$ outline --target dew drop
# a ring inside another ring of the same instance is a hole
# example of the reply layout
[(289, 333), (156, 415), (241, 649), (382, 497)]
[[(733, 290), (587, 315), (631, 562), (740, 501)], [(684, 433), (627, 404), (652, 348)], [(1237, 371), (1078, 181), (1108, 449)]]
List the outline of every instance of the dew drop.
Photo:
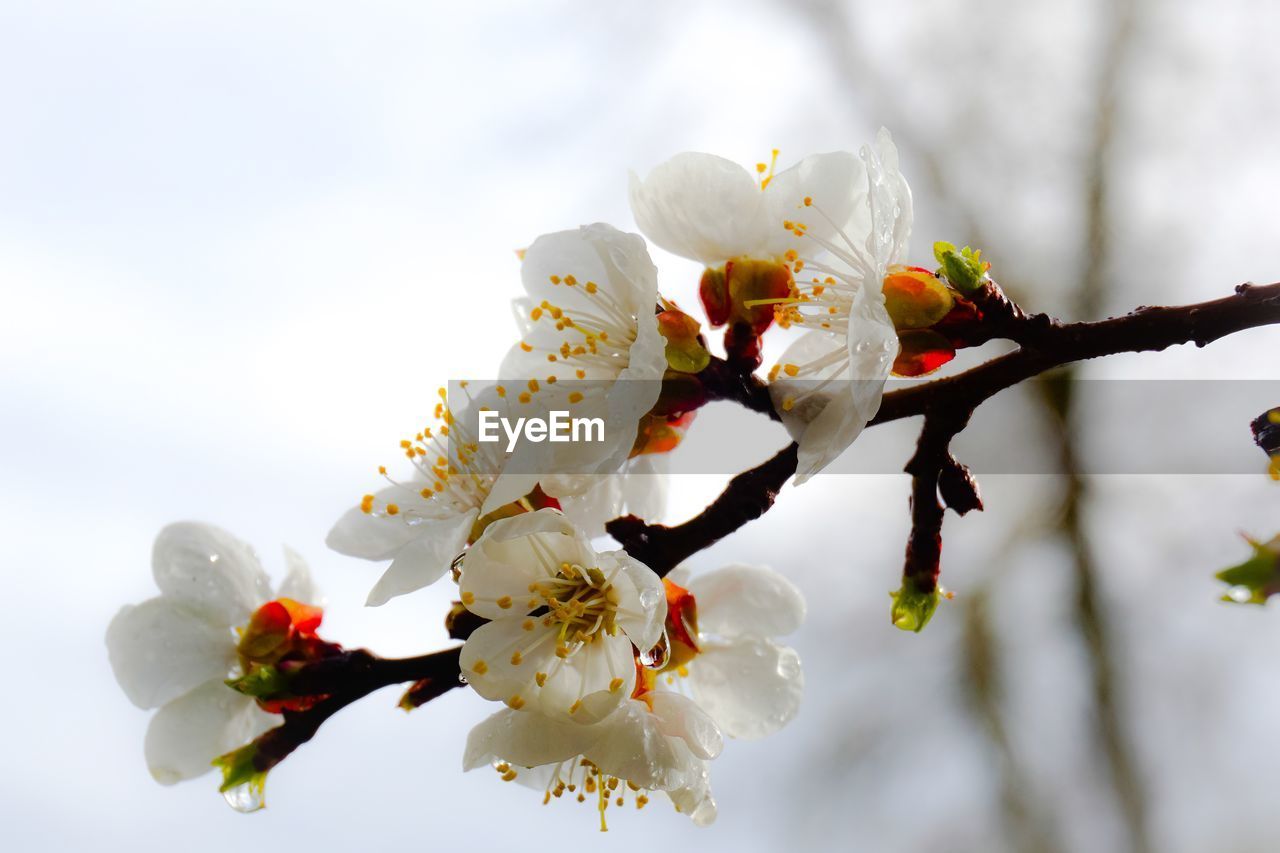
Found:
[(653, 669), (659, 669), (666, 665), (670, 656), (668, 635), (664, 627), (663, 633), (653, 648), (640, 653), (639, 660), (643, 667)]
[(1228, 590), (1227, 595), (1232, 601), (1239, 603), (1245, 603), (1251, 598), (1251, 592), (1246, 586), (1233, 586)]
[(243, 813), (250, 813), (260, 810), (265, 807), (264, 792), (264, 785), (262, 780), (251, 780), (224, 791), (223, 796), (228, 805), (237, 811)]

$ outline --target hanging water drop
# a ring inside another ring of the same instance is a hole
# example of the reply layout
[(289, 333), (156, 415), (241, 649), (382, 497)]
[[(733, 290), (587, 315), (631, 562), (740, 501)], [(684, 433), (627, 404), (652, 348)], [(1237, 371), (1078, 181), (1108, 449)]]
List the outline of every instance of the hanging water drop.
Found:
[(265, 807), (264, 792), (264, 778), (251, 780), (223, 791), (223, 796), (228, 805), (237, 811), (243, 813), (252, 813)]
[(643, 666), (650, 669), (660, 669), (666, 665), (670, 657), (670, 648), (668, 635), (664, 627), (663, 632), (658, 641), (651, 649), (641, 652), (638, 659)]

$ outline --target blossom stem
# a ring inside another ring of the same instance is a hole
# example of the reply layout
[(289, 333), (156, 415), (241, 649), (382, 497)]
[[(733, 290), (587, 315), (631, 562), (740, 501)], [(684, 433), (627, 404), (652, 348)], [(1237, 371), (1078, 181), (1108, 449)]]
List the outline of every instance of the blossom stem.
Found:
[(425, 683), (432, 685), (433, 698), (461, 685), (459, 663), (460, 646), (416, 657), (396, 659), (381, 658), (364, 649), (352, 650), (308, 664), (292, 675), (289, 687), (299, 695), (322, 695), (326, 697), (304, 711), (284, 711), (282, 724), (255, 738), (254, 769), (264, 774), (313, 737), (324, 722), (343, 708), (383, 687), (406, 682), (415, 682), (415, 690)]

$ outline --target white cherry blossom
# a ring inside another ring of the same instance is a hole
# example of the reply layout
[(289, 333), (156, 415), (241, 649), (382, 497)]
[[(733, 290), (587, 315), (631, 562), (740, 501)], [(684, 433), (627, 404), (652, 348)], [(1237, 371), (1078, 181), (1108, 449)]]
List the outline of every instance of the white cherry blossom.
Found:
[[(368, 606), (380, 606), (394, 597), (421, 589), (440, 579), (488, 521), (503, 515), (539, 508), (548, 502), (532, 503), (529, 495), (538, 484), (538, 477), (503, 479), (508, 457), (501, 444), (477, 441), (477, 412), (490, 408), (504, 415), (515, 414), (503, 385), (479, 391), (457, 415), (449, 409), (444, 388), (435, 409), (436, 423), (401, 441), (401, 450), (411, 465), (408, 478), (392, 478), (385, 466), (379, 470), (389, 485), (366, 496), (339, 519), (328, 535), (325, 544), (339, 553), (372, 561), (392, 561), (365, 600)], [(665, 504), (666, 481), (664, 463), (647, 456), (626, 461), (618, 473), (609, 475), (568, 475), (543, 478), (546, 493), (554, 492), (558, 506), (592, 537), (604, 535), (604, 522), (629, 512), (653, 518)], [(488, 500), (495, 488), (525, 490), (504, 504)]]
[(287, 598), (303, 603), (315, 601), (317, 595), (304, 561), (286, 547), (288, 575), (275, 594), (252, 548), (227, 532), (205, 523), (183, 522), (164, 527), (155, 540), (152, 559), (153, 577), (162, 594), (141, 603), (123, 607), (107, 628), (106, 643), (114, 675), (130, 701), (142, 709), (159, 709), (148, 726), (144, 749), (147, 766), (156, 781), (168, 785), (212, 771), (212, 759), (246, 743), (278, 723), (281, 718), (261, 710), (255, 701), (223, 683), (238, 668), (236, 628), (246, 624), (255, 610), (272, 599)]
[(884, 385), (898, 351), (898, 338), (880, 292), (887, 270), (904, 259), (911, 223), (911, 196), (888, 131), (880, 130), (875, 146), (865, 146), (857, 155), (847, 152), (814, 155), (775, 175), (761, 163), (763, 178), (758, 184), (742, 166), (708, 154), (682, 153), (654, 170), (646, 180), (631, 178), (631, 207), (642, 232), (657, 245), (715, 268), (739, 258), (770, 261), (786, 268), (793, 277), (792, 294), (773, 301), (780, 325), (801, 327), (807, 332), (790, 346), (770, 374), (774, 402), (787, 428), (800, 445), (796, 482), (802, 483), (847, 449), (878, 410)]
[[(658, 303), (657, 274), (642, 238), (602, 223), (541, 236), (524, 252), (521, 272), (525, 295), (513, 303), (522, 338), (505, 357), (499, 373), (515, 415), (559, 409), (583, 418), (600, 417), (605, 425), (603, 442), (523, 443), (483, 507), (487, 513), (529, 492), (541, 479), (545, 492), (556, 498), (580, 496), (586, 487), (599, 483), (599, 476), (623, 471), (636, 439), (639, 421), (656, 403), (666, 367), (665, 340), (659, 332), (656, 311)], [(594, 479), (564, 475), (597, 475)]]
[(866, 146), (859, 152), (864, 168), (859, 197), (851, 218), (830, 237), (824, 229), (806, 227), (808, 222), (840, 222), (815, 202), (808, 205), (813, 214), (790, 225), (805, 240), (793, 263), (798, 269), (794, 297), (775, 309), (784, 325), (796, 324), (807, 331), (787, 349), (770, 374), (772, 399), (790, 433), (799, 443), (796, 483), (801, 483), (825, 467), (851, 445), (879, 409), (884, 386), (900, 348), (897, 333), (884, 304), (882, 285), (891, 268), (905, 259), (912, 218), (910, 189), (898, 166), (898, 155), (887, 130), (881, 129), (875, 147)]
[[(735, 738), (758, 739), (778, 731), (798, 713), (805, 683), (799, 657), (793, 649), (776, 643), (774, 638), (792, 633), (800, 627), (805, 615), (805, 602), (799, 590), (782, 575), (768, 568), (734, 565), (695, 575), (682, 568), (672, 572), (667, 581), (670, 619), (677, 624), (669, 630), (673, 665), (668, 667), (671, 682), (689, 690), (694, 700), (714, 719), (725, 734)], [(685, 589), (693, 600), (681, 594)]]
[(487, 699), (505, 701), (512, 709), (528, 708), (556, 718), (587, 724), (602, 720), (632, 694), (635, 683), (635, 650), (648, 651), (661, 637), (667, 609), (661, 581), (649, 568), (620, 551), (596, 553), (584, 533), (557, 510), (545, 509), (493, 522), (461, 559), (460, 600), (469, 611), (488, 620), (467, 639), (460, 656), (461, 671), (475, 690)]

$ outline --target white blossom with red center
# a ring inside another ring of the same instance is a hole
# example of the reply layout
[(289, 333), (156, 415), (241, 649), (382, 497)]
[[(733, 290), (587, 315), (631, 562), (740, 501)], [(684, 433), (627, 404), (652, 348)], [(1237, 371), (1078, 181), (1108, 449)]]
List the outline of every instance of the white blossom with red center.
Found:
[(881, 287), (888, 270), (904, 258), (912, 219), (910, 189), (898, 169), (898, 156), (887, 130), (880, 130), (875, 146), (864, 146), (857, 156), (848, 152), (814, 155), (775, 175), (770, 164), (757, 165), (762, 178), (758, 184), (744, 168), (717, 156), (689, 153), (678, 155), (654, 170), (645, 181), (632, 176), (630, 205), (643, 233), (656, 244), (713, 268), (738, 259), (765, 260), (786, 268), (794, 281), (789, 296), (756, 301), (756, 305), (773, 304), (778, 323), (807, 330), (786, 352), (769, 374), (774, 404), (799, 447), (796, 482), (801, 484), (848, 448), (876, 412), (899, 345), (896, 330), (884, 306)]
[(734, 565), (696, 575), (680, 567), (667, 578), (669, 656), (663, 677), (673, 688), (686, 689), (729, 737), (755, 740), (770, 735), (786, 725), (798, 712), (805, 683), (799, 655), (791, 648), (777, 643), (775, 639), (800, 629), (807, 608), (799, 590), (781, 574), (764, 567)]
[(320, 620), (320, 610), (304, 604), (317, 601), (317, 594), (303, 559), (286, 547), (288, 574), (273, 596), (269, 580), (252, 548), (227, 532), (207, 524), (184, 522), (165, 526), (155, 541), (152, 560), (153, 576), (162, 594), (141, 603), (123, 607), (106, 630), (106, 644), (115, 677), (129, 699), (141, 709), (159, 709), (147, 728), (144, 750), (149, 771), (161, 784), (171, 784), (211, 772), (213, 760), (280, 723), (280, 717), (263, 711), (254, 699), (229, 687), (225, 681), (240, 670), (239, 633), (261, 607), (278, 601), (307, 621), (303, 628), (312, 632)]

